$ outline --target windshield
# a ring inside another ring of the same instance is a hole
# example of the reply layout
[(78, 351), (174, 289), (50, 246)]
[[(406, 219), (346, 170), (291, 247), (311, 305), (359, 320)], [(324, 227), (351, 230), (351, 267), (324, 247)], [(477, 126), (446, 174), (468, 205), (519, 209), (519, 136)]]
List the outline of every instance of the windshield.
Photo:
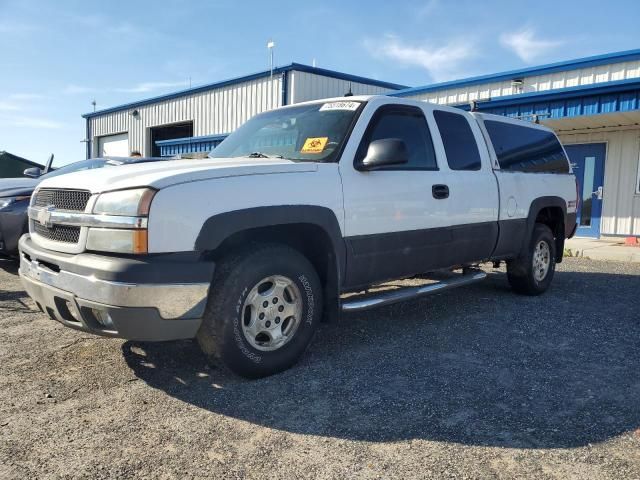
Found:
[(72, 163), (61, 167), (38, 178), (43, 179), (50, 178), (61, 175), (78, 171), (92, 169), (101, 168), (106, 165), (110, 165), (107, 160), (103, 159), (91, 159)]
[(255, 158), (282, 158), (299, 161), (307, 161), (330, 162), (335, 160), (362, 103), (354, 101), (337, 101), (333, 102), (316, 103), (280, 109), (260, 114), (252, 118), (233, 133), (211, 152), (210, 158), (250, 157)]

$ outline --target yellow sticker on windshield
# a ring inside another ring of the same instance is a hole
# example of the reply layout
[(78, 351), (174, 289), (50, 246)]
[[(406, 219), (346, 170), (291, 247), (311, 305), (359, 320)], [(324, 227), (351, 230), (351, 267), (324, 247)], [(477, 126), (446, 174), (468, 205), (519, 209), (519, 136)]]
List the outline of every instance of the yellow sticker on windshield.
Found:
[(306, 140), (301, 150), (301, 153), (322, 153), (328, 141), (328, 137), (310, 137), (306, 139)]

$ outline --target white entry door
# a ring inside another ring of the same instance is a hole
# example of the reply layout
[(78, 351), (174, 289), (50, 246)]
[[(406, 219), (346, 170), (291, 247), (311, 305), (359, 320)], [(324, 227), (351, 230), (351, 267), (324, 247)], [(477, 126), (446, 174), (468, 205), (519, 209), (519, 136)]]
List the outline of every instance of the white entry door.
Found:
[(128, 133), (123, 133), (114, 135), (99, 137), (98, 142), (98, 157), (129, 157)]

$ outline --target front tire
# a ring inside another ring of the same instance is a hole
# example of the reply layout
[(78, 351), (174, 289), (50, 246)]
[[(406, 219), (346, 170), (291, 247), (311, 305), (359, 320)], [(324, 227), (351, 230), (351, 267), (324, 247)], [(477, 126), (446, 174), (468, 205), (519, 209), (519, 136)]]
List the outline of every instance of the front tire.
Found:
[(249, 378), (260, 378), (286, 370), (296, 363), (311, 341), (322, 316), (322, 286), (317, 274), (309, 261), (297, 251), (285, 245), (269, 244), (238, 252), (223, 259), (218, 265), (210, 291), (202, 325), (196, 337), (203, 351), (213, 363), (221, 364), (237, 374)]
[(535, 224), (531, 239), (526, 252), (521, 257), (508, 263), (507, 268), (508, 281), (515, 292), (527, 295), (539, 295), (543, 293), (549, 288), (555, 272), (556, 246), (552, 231), (549, 227), (543, 224)]

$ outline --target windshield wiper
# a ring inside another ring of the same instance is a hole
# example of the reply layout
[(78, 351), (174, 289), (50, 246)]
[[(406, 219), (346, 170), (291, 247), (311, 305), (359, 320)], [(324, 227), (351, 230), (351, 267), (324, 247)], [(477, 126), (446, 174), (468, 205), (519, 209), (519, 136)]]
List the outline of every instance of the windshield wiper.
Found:
[(273, 158), (284, 159), (285, 157), (281, 155), (268, 155), (261, 152), (253, 152), (251, 153), (246, 155), (247, 158)]

